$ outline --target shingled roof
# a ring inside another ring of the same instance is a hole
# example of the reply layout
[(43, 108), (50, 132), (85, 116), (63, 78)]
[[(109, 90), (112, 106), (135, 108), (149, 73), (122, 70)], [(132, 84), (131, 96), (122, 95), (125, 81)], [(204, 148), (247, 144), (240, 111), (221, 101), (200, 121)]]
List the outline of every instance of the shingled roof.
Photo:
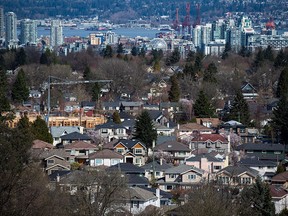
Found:
[(95, 152), (91, 154), (89, 154), (89, 159), (93, 159), (100, 158), (100, 159), (107, 158), (111, 159), (111, 158), (115, 159), (115, 158), (119, 159), (123, 159), (123, 155), (120, 154), (114, 151), (107, 149), (103, 149), (103, 150)]
[(81, 141), (76, 141), (78, 142), (74, 142), (70, 144), (65, 145), (64, 148), (65, 149), (97, 149), (96, 145), (89, 143)]

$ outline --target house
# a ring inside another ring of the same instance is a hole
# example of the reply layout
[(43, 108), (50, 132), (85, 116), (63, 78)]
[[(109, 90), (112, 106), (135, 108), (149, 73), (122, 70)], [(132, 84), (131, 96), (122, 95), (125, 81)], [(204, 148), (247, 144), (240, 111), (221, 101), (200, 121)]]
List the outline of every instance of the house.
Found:
[(158, 123), (154, 123), (154, 126), (156, 130), (158, 135), (163, 136), (172, 136), (173, 132), (174, 134), (175, 128), (171, 128), (169, 127), (169, 123), (165, 125), (162, 125)]
[(53, 138), (53, 146), (55, 146), (60, 143), (61, 143), (61, 136), (66, 135), (70, 133), (75, 132), (83, 133), (83, 127), (69, 126), (62, 126), (56, 127), (52, 126), (51, 128), (50, 126), (50, 132)]
[(258, 96), (257, 90), (255, 89), (253, 85), (247, 82), (248, 83), (243, 84), (241, 88), (241, 89), (244, 99), (248, 100), (252, 100), (257, 98)]
[(288, 191), (284, 188), (280, 186), (276, 185), (269, 185), (270, 193), (272, 200), (275, 206), (275, 213), (278, 214), (284, 209), (287, 209), (288, 203)]
[(256, 158), (242, 158), (238, 163), (242, 165), (244, 165), (248, 167), (258, 171), (259, 175), (260, 176), (261, 176), (264, 181), (271, 181), (271, 178), (275, 175), (277, 168), (277, 164), (275, 161), (263, 160), (259, 160)]
[(187, 137), (189, 137), (194, 136), (192, 135), (196, 133), (201, 134), (210, 134), (214, 131), (212, 129), (207, 127), (200, 124), (194, 123), (189, 123), (185, 124), (179, 125), (178, 126), (176, 133), (177, 131), (177, 137), (179, 137), (181, 139)]
[(254, 184), (259, 173), (258, 172), (258, 171), (248, 167), (247, 166), (239, 165), (234, 166), (230, 165), (220, 170), (216, 173), (216, 178), (219, 183), (226, 185), (240, 186), (243, 185), (249, 185)]
[(225, 160), (223, 160), (214, 156), (211, 154), (200, 154), (196, 155), (193, 155), (186, 159), (185, 162), (186, 165), (193, 166), (199, 169), (205, 170), (204, 171), (204, 176), (207, 177), (210, 175), (213, 177), (213, 174), (217, 173), (218, 171), (227, 166), (228, 166), (228, 157), (225, 158)]
[(64, 146), (65, 151), (69, 154), (69, 159), (70, 163), (77, 162), (81, 164), (85, 164), (88, 159), (88, 155), (94, 153), (98, 148), (94, 145), (90, 143), (82, 141), (76, 141), (74, 142), (73, 142)]
[(210, 128), (216, 128), (221, 122), (222, 121), (218, 118), (196, 118), (196, 123), (204, 126)]
[(166, 170), (172, 167), (173, 166), (172, 164), (168, 164), (162, 159), (160, 159), (160, 160), (148, 163), (140, 167), (143, 168), (145, 171), (145, 177), (149, 179), (151, 181), (153, 177), (153, 171), (154, 173), (154, 178), (156, 179), (163, 178)]
[(48, 143), (38, 139), (37, 139), (33, 141), (32, 144), (32, 149), (42, 149), (44, 150), (53, 149), (53, 145), (50, 143)]
[(124, 159), (124, 156), (114, 151), (107, 149), (105, 149), (89, 154), (89, 164), (91, 167), (104, 165), (105, 166), (111, 166), (115, 165), (119, 163), (123, 163), (124, 162), (123, 157)]
[(68, 134), (67, 134), (60, 137), (63, 145), (69, 144), (75, 142), (80, 141), (84, 142), (91, 143), (92, 139), (86, 134), (82, 134), (78, 132), (73, 132)]
[(109, 112), (119, 111), (120, 106), (120, 102), (119, 101), (113, 102), (104, 102), (106, 101), (102, 102), (102, 110), (105, 111), (111, 111)]
[(41, 98), (42, 95), (40, 91), (36, 90), (30, 90), (29, 93), (29, 98), (33, 98), (37, 99)]
[(173, 164), (183, 164), (185, 160), (185, 158), (189, 157), (191, 155), (191, 151), (188, 146), (182, 143), (175, 141), (167, 141), (163, 143), (155, 146), (154, 151), (159, 154), (163, 154), (171, 158)]
[(146, 146), (141, 142), (138, 140), (128, 140), (120, 139), (122, 140), (117, 140), (119, 141), (115, 143), (113, 149), (117, 152), (124, 156), (124, 162), (127, 163), (131, 163), (136, 165), (141, 166), (145, 164), (145, 158), (147, 150)]
[[(159, 189), (160, 191), (160, 206), (162, 207), (170, 205), (171, 205), (175, 204), (173, 202), (173, 195), (170, 193)], [(154, 193), (155, 195), (158, 188), (149, 187), (137, 186), (148, 191), (150, 191)]]
[(97, 135), (102, 139), (109, 142), (115, 139), (128, 139), (127, 129), (121, 124), (117, 124), (111, 121), (108, 122), (100, 125), (96, 125), (95, 130)]
[(280, 173), (276, 175), (273, 178), (272, 176), (271, 183), (271, 184), (275, 185), (279, 185), (285, 188), (286, 190), (288, 187), (288, 171), (286, 171), (281, 173)]
[(230, 151), (230, 141), (223, 136), (219, 134), (198, 134), (198, 135), (192, 138), (189, 146), (191, 150), (200, 150), (204, 149), (208, 151), (209, 152), (215, 151), (221, 153), (229, 153)]
[(31, 152), (32, 159), (35, 161), (38, 161), (41, 166), (42, 166), (44, 171), (49, 175), (53, 173), (54, 172), (64, 170), (70, 170), (69, 155), (69, 154), (62, 149), (43, 149), (32, 149)]
[(82, 107), (84, 111), (94, 110), (96, 106), (96, 102), (84, 101), (82, 101), (80, 105), (81, 107), (81, 109)]
[(124, 208), (128, 211), (132, 213), (134, 215), (139, 213), (145, 210), (146, 207), (151, 206), (160, 207), (160, 190), (158, 189), (156, 189), (156, 193), (154, 193), (151, 191), (147, 190), (143, 188), (137, 187), (130, 187), (126, 196), (124, 199), (126, 200), (126, 204)]
[(147, 187), (149, 186), (149, 182), (147, 178), (143, 175), (145, 175), (145, 170), (142, 168), (131, 163), (118, 163), (118, 164), (111, 166), (106, 169), (107, 172), (111, 171), (113, 172), (118, 171), (123, 173), (127, 177), (128, 183), (127, 181), (128, 186), (132, 187), (139, 186), (143, 186)]
[(243, 154), (247, 157), (252, 157), (257, 158), (260, 160), (264, 160), (277, 161), (275, 162), (282, 161), (284, 158), (285, 160), (285, 150), (284, 145), (280, 144), (276, 144), (256, 143), (246, 143), (241, 145), (240, 145), (235, 148), (236, 151), (240, 151), (238, 152), (243, 155)]
[(143, 107), (143, 103), (141, 102), (126, 101), (122, 101), (120, 105), (119, 111), (120, 109), (121, 113), (123, 111), (133, 114), (136, 114), (142, 111)]
[(177, 188), (183, 189), (187, 189), (192, 188), (190, 187), (199, 183), (204, 179), (202, 179), (204, 172), (204, 171), (195, 167), (186, 165), (185, 164), (181, 164), (181, 165), (167, 169), (165, 172), (165, 174), (164, 178), (158, 179), (156, 182), (159, 186), (160, 189), (166, 191), (170, 191)]

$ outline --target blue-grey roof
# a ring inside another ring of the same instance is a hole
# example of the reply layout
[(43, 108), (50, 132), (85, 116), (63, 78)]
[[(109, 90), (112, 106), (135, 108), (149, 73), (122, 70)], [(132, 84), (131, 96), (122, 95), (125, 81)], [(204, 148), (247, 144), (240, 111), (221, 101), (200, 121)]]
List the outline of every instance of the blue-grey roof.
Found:
[(134, 128), (135, 124), (135, 119), (128, 119), (130, 120), (125, 120), (121, 123), (123, 127), (124, 126), (126, 128)]
[(163, 143), (155, 146), (155, 150), (159, 150), (171, 152), (176, 151), (184, 151), (189, 152), (191, 151), (188, 146), (182, 143), (175, 141), (167, 141)]
[(140, 143), (146, 148), (145, 144), (143, 143), (138, 140), (131, 140), (125, 139), (122, 139), (118, 140), (118, 142), (114, 143), (114, 147), (115, 146), (120, 143), (124, 144), (126, 147), (130, 149), (131, 148), (135, 145), (135, 144)]
[(245, 143), (247, 144), (243, 144), (236, 147), (236, 150), (246, 150), (268, 151), (284, 151), (284, 145), (280, 144), (273, 144), (257, 143)]
[(68, 134), (74, 132), (80, 132), (80, 128), (75, 126), (66, 126), (56, 127), (52, 126), (51, 128), (50, 126), (50, 132), (53, 138), (54, 137), (59, 137), (65, 134)]
[(170, 168), (165, 171), (165, 174), (181, 174), (187, 172), (191, 170), (200, 174), (202, 174), (205, 172), (201, 169), (199, 169), (193, 166), (185, 165), (186, 164), (181, 164), (181, 165)]
[(157, 145), (161, 144), (167, 141), (176, 141), (177, 139), (177, 137), (175, 136), (158, 136), (160, 135), (157, 136), (156, 145)]
[[(160, 190), (160, 193), (161, 199), (172, 199), (173, 197), (174, 196), (170, 193), (166, 192), (162, 190)], [(150, 188), (143, 186), (138, 186), (141, 188), (154, 193), (155, 195), (156, 193), (156, 188), (152, 188), (148, 187)]]
[(160, 161), (154, 161), (154, 165), (153, 162), (151, 162), (140, 167), (146, 170), (153, 170), (154, 167), (155, 171), (164, 171), (172, 167), (174, 165), (168, 164), (167, 163), (163, 161), (161, 166)]
[(91, 140), (91, 138), (86, 134), (82, 134), (78, 132), (72, 132), (72, 133), (65, 135), (61, 136), (60, 138), (63, 140)]
[(201, 161), (201, 158), (207, 158), (208, 161), (213, 162), (219, 162), (223, 161), (219, 159), (208, 154), (198, 154), (198, 155), (190, 157), (187, 159), (185, 160), (188, 161), (192, 161), (190, 162), (195, 161)]
[(55, 171), (48, 176), (50, 181), (55, 182), (57, 180), (57, 176), (61, 177), (60, 178), (60, 179), (67, 175), (71, 173), (71, 171), (69, 170), (57, 170)]
[(126, 174), (126, 176), (128, 179), (128, 185), (133, 186), (148, 186), (149, 184), (149, 180), (143, 176), (142, 176), (138, 174)]
[(102, 102), (102, 107), (109, 108), (107, 107), (111, 107), (115, 108), (120, 106), (120, 102), (118, 101), (114, 102)]
[(125, 127), (121, 124), (117, 124), (112, 121), (109, 121), (105, 123), (104, 124), (96, 125), (95, 129), (97, 130), (106, 128), (107, 129), (121, 129), (119, 128), (125, 129)]
[(126, 174), (143, 174), (143, 175), (145, 174), (145, 170), (142, 168), (130, 163), (118, 163), (118, 164), (111, 166), (108, 168), (107, 167), (107, 171), (115, 171), (117, 170), (125, 173)]
[(273, 167), (277, 167), (277, 163), (273, 161), (265, 160), (259, 160), (255, 158), (245, 158), (241, 159), (238, 163), (242, 165), (245, 165), (251, 167), (256, 167), (254, 166), (261, 167), (267, 167), (265, 166)]
[(228, 166), (218, 171), (218, 173), (220, 173), (224, 171), (228, 173), (232, 176), (237, 176), (245, 172), (247, 172), (254, 176), (255, 178), (258, 174), (258, 171), (254, 169), (248, 167), (248, 166), (241, 165), (231, 166), (232, 165)]
[(163, 111), (157, 110), (146, 110), (149, 114), (150, 118), (155, 121), (156, 119), (163, 115), (162, 112)]
[(124, 111), (120, 112), (119, 113), (120, 119), (125, 119), (123, 120), (130, 119), (134, 119), (134, 117), (128, 113), (126, 112), (122, 112)]
[(91, 107), (95, 107), (96, 106), (96, 102), (84, 101), (81, 102), (81, 107), (87, 106)]
[(142, 103), (144, 102), (136, 102), (138, 101), (134, 102), (133, 101), (129, 101), (125, 102), (127, 101), (122, 101), (121, 104), (125, 107), (138, 107), (144, 104)]

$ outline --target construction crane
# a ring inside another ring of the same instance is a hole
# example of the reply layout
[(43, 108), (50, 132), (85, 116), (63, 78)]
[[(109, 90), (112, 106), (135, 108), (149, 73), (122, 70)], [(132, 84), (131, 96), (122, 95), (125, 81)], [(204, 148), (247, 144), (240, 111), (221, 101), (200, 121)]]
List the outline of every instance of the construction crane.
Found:
[[(52, 85), (70, 85), (81, 84), (98, 83), (111, 83), (114, 81), (110, 80), (89, 80), (73, 81), (67, 80), (52, 76), (49, 76), (48, 79), (48, 90), (47, 107), (47, 124), (49, 128), (49, 120), (51, 108), (51, 89), (50, 89)], [(60, 82), (52, 82), (51, 80), (52, 78), (58, 80), (60, 80)]]
[(191, 31), (191, 26), (190, 11), (190, 3), (186, 3), (186, 15), (182, 24), (182, 30), (184, 35), (184, 33), (186, 28), (188, 28), (188, 32), (190, 35)]
[(173, 29), (178, 32), (178, 35), (180, 33), (179, 18), (179, 9), (177, 6), (176, 10), (175, 21), (174, 19), (173, 25)]

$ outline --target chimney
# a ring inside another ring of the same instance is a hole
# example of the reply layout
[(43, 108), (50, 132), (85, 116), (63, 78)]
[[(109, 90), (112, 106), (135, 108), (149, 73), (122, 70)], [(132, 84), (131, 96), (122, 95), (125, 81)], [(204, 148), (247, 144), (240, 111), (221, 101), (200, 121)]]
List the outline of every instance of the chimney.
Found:
[(59, 172), (56, 177), (56, 181), (57, 183), (61, 181), (60, 180)]
[(156, 203), (156, 207), (160, 207), (160, 197), (161, 199), (160, 194), (160, 189), (158, 188), (156, 188), (156, 195), (157, 199)]
[(228, 147), (227, 152), (230, 153), (231, 151), (231, 144), (230, 139), (231, 141), (230, 133), (227, 137), (228, 143)]
[(153, 140), (152, 145), (153, 150), (155, 147), (155, 140)]
[(167, 127), (168, 129), (170, 125), (168, 121), (167, 123)]
[(163, 160), (164, 159), (160, 158), (160, 163), (161, 167), (163, 164)]

